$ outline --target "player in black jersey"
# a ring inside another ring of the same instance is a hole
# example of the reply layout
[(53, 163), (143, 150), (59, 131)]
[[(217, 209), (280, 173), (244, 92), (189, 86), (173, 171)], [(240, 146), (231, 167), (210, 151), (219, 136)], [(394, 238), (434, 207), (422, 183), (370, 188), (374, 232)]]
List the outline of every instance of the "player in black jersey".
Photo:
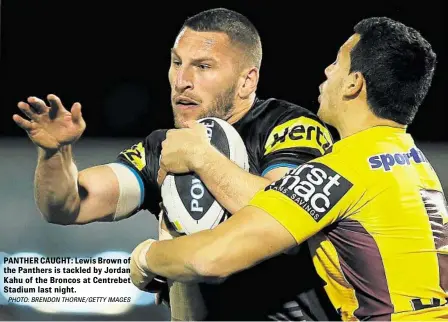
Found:
[[(201, 283), (200, 289), (208, 312), (206, 320), (265, 320), (273, 318), (296, 320), (333, 320), (337, 318), (321, 309), (326, 299), (318, 286), (320, 282), (312, 266), (307, 247), (301, 247), (296, 254), (285, 254), (265, 262), (248, 270), (232, 276), (220, 285)], [(272, 98), (265, 100), (256, 98), (250, 110), (237, 122), (233, 124), (244, 140), (249, 157), (251, 175), (263, 176), (272, 169), (283, 167), (295, 167), (322, 154), (331, 143), (331, 138), (328, 131), (316, 117), (306, 109), (288, 102)], [(152, 191), (157, 188), (157, 175), (159, 168), (159, 159), (162, 148), (161, 143), (165, 140), (166, 130), (159, 130), (152, 133), (136, 148), (145, 152), (147, 166), (140, 172), (145, 192), (144, 208), (158, 210), (157, 202)], [(135, 148), (124, 151), (117, 159), (138, 170), (135, 165), (139, 163)], [(182, 144), (185, 144), (185, 134), (179, 133), (183, 136)], [(235, 187), (235, 195), (242, 187)], [(214, 180), (218, 181), (222, 178), (216, 178), (216, 171)], [(220, 171), (224, 176), (227, 171)], [(150, 193), (145, 191), (147, 186)], [(232, 205), (236, 210), (238, 206)]]
[[(332, 143), (328, 130), (311, 112), (296, 105), (276, 99), (260, 100), (256, 96), (261, 58), (261, 44), (257, 31), (245, 17), (230, 10), (215, 9), (203, 12), (188, 19), (180, 31), (173, 48), (169, 77), (172, 88), (172, 103), (176, 128), (186, 127), (187, 122), (207, 116), (219, 117), (233, 124), (243, 138), (248, 149), (251, 173), (232, 167), (231, 160), (220, 160), (218, 165), (224, 176), (231, 179), (233, 186), (231, 190), (226, 190), (215, 182), (205, 174), (199, 174), (207, 187), (231, 213), (245, 205), (257, 191), (283, 176), (288, 170), (323, 154)], [(175, 154), (177, 149), (174, 137), (181, 132), (171, 132), (171, 139), (166, 140), (167, 129), (154, 131), (146, 139), (123, 151), (113, 163), (85, 169), (79, 173), (72, 159), (71, 144), (80, 138), (85, 128), (80, 106), (77, 102), (68, 112), (56, 96), (48, 95), (49, 107), (41, 99), (30, 97), (28, 103), (20, 102), (19, 107), (31, 122), (17, 115), (13, 117), (17, 124), (27, 131), (30, 138), (40, 148), (35, 180), (36, 200), (41, 212), (49, 222), (65, 225), (125, 219), (144, 208), (157, 215), (161, 198), (157, 179), (163, 141), (167, 164), (171, 153)], [(279, 319), (302, 320), (335, 320), (332, 309), (326, 310), (326, 297), (318, 294), (323, 288), (308, 257), (306, 247), (295, 253), (289, 253), (275, 258), (249, 270), (236, 275), (219, 285), (200, 284), (200, 288), (207, 312), (203, 320), (258, 320)], [(180, 129), (189, 135), (193, 135), (193, 129)], [(175, 319), (184, 319), (186, 316), (171, 316)]]

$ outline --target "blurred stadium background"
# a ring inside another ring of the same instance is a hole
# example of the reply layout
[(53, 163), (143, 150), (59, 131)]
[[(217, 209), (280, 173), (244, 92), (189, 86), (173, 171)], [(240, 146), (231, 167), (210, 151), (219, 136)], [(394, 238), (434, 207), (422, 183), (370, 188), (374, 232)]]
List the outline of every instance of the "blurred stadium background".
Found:
[[(173, 41), (185, 18), (205, 9), (219, 7), (234, 9), (248, 16), (258, 29), (262, 38), (264, 54), (258, 93), (261, 98), (274, 97), (290, 100), (316, 112), (317, 108), (318, 85), (324, 80), (324, 68), (334, 61), (339, 47), (351, 35), (354, 24), (363, 18), (371, 16), (388, 16), (415, 27), (431, 42), (438, 56), (439, 62), (432, 88), (410, 131), (440, 176), (444, 189), (448, 192), (448, 137), (446, 100), (447, 78), (447, 56), (446, 4), (442, 1), (427, 1), (415, 7), (404, 1), (372, 2), (339, 4), (316, 2), (295, 4), (285, 1), (265, 2), (197, 1), (193, 4), (157, 3), (133, 1), (119, 2), (2, 0), (1, 5), (1, 46), (0, 75), (2, 86), (0, 93), (0, 255), (28, 252), (49, 256), (76, 256), (87, 257), (106, 252), (130, 253), (137, 243), (144, 239), (156, 236), (156, 221), (150, 213), (144, 212), (120, 223), (99, 223), (75, 227), (61, 227), (45, 223), (37, 212), (33, 197), (33, 177), (36, 161), (36, 150), (23, 131), (15, 126), (11, 116), (17, 112), (16, 103), (30, 96), (44, 97), (50, 93), (59, 95), (67, 107), (76, 101), (82, 102), (87, 129), (82, 140), (75, 145), (75, 159), (80, 169), (112, 161), (120, 151), (144, 137), (155, 129), (172, 127), (172, 120), (167, 73)], [(144, 293), (137, 304), (115, 314), (78, 312), (44, 312), (24, 306), (7, 305), (0, 291), (0, 320), (168, 320), (167, 308), (153, 305), (153, 297)]]

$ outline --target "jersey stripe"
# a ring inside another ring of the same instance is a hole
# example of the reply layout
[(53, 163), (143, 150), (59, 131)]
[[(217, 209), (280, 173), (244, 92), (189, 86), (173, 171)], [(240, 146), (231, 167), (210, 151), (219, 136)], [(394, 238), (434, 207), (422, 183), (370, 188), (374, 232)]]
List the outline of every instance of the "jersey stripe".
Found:
[[(329, 230), (328, 235), (329, 240), (336, 248), (340, 262), (342, 272), (349, 284), (354, 287), (355, 293), (359, 306), (353, 313), (356, 317), (361, 319), (375, 315), (387, 315), (393, 313), (394, 309), (388, 287), (384, 265), (377, 243), (367, 230), (357, 221), (352, 220), (341, 221), (336, 224), (337, 228)], [(368, 285), (364, 281), (369, 281)], [(360, 276), (364, 277), (360, 280)]]
[(279, 164), (275, 164), (268, 167), (262, 172), (261, 176), (263, 176), (267, 174), (270, 171), (274, 169), (283, 167), (292, 168), (292, 169), (297, 168), (297, 165), (288, 163), (277, 163)]
[(434, 190), (422, 190), (420, 191), (427, 215), (428, 215), (435, 244), (435, 248), (440, 252), (437, 253), (439, 266), (439, 270), (440, 286), (444, 292), (448, 292), (448, 254), (445, 252), (441, 252), (438, 250), (444, 249), (448, 247), (448, 207), (444, 201), (444, 196), (442, 192)]
[(142, 204), (144, 200), (145, 191), (143, 181), (141, 177), (137, 171), (133, 168), (126, 164), (122, 162), (116, 162), (124, 166), (131, 170), (131, 171), (136, 177), (139, 184), (140, 190), (140, 201), (139, 205), (143, 205)]

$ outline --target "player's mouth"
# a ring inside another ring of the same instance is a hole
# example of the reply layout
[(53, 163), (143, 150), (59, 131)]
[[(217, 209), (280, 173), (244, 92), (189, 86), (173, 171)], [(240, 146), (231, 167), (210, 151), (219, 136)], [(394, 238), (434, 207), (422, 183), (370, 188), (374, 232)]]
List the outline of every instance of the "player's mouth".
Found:
[(199, 106), (199, 103), (196, 101), (187, 97), (183, 96), (180, 96), (175, 99), (175, 104), (176, 108), (182, 109), (185, 110), (195, 108)]

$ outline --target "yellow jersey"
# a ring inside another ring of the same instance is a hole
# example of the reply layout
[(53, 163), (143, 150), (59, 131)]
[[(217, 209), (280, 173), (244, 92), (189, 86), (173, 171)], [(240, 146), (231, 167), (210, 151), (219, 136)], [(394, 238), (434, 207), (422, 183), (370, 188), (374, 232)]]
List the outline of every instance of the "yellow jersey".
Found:
[(256, 195), (249, 204), (261, 208), (279, 221), (294, 237), (298, 244), (308, 241), (314, 264), (320, 276), (326, 283), (325, 289), (335, 309), (339, 311), (343, 320), (448, 320), (448, 206), (439, 180), (434, 170), (422, 152), (416, 146), (411, 136), (403, 129), (385, 126), (379, 126), (362, 131), (335, 143), (331, 152), (291, 171), (284, 177)]

